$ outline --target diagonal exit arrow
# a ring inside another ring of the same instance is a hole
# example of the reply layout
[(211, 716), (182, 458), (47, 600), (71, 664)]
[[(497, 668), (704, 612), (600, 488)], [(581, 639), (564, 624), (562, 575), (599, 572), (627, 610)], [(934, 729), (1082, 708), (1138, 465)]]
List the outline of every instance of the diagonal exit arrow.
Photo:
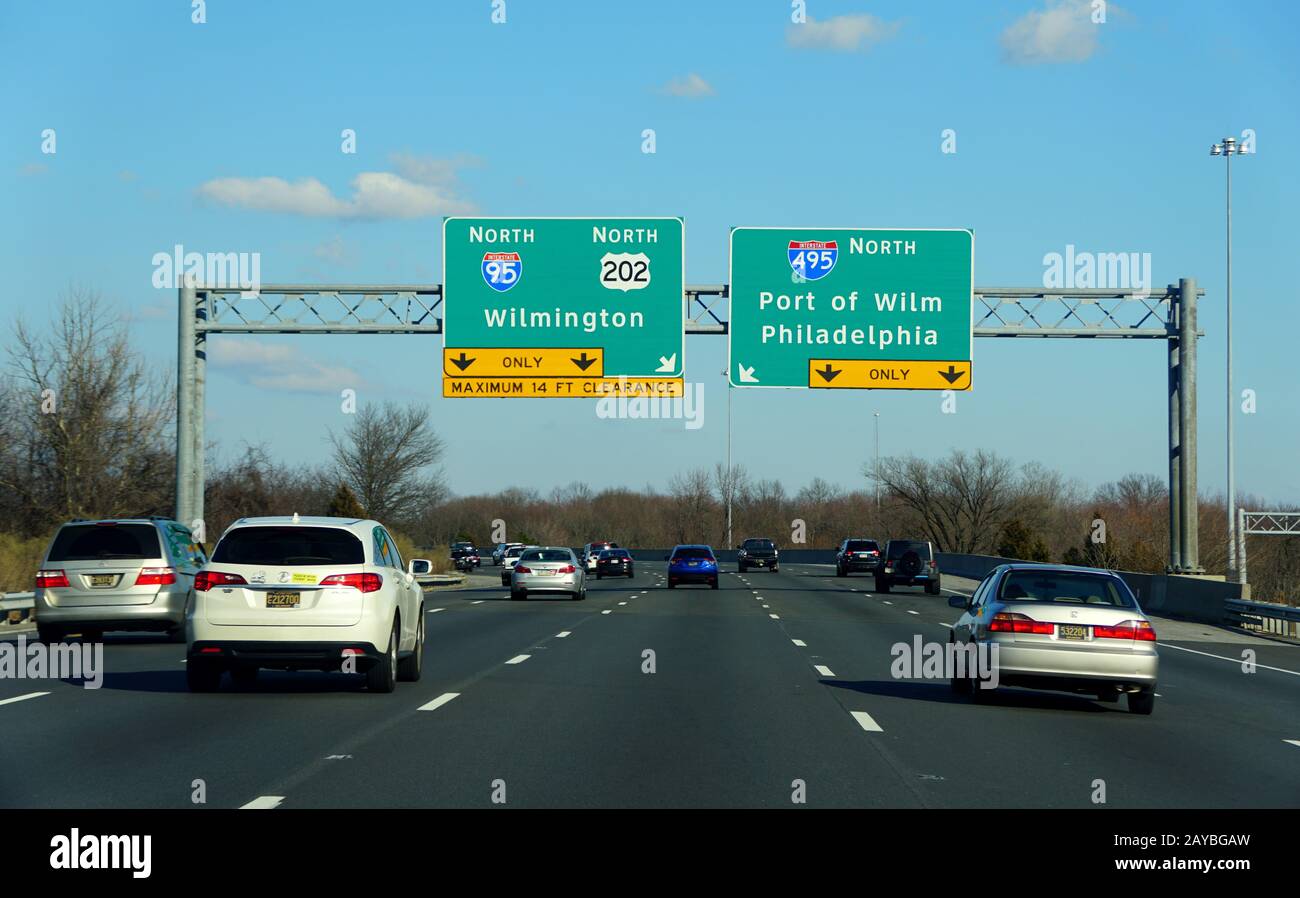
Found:
[(584, 350), (581, 354), (580, 358), (571, 358), (572, 362), (580, 368), (578, 369), (585, 371), (598, 360), (595, 358), (589, 358)]
[(841, 373), (841, 369), (833, 369), (829, 361), (824, 369), (815, 369), (818, 374), (828, 383)]
[(946, 371), (941, 371), (937, 372), (950, 384), (955, 384), (957, 380), (964, 376), (966, 372), (961, 370), (957, 370), (951, 363)]
[(449, 360), (457, 366), (459, 370), (464, 371), (475, 361), (475, 358), (468, 358), (463, 350), (460, 354), (459, 358), (453, 358)]

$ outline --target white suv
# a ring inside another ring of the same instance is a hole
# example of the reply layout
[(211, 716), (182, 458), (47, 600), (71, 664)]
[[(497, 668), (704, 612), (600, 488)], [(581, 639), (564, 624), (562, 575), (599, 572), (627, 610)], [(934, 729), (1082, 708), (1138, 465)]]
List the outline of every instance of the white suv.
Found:
[(195, 576), (194, 600), (187, 615), (187, 682), (192, 691), (212, 691), (219, 686), (221, 675), (228, 670), (237, 686), (251, 687), (260, 669), (343, 671), (365, 673), (370, 691), (393, 692), (396, 680), (416, 681), (421, 677), (424, 642), (423, 591), (411, 572), (428, 569), (426, 560), (413, 560), (406, 569), (389, 532), (375, 520), (296, 516), (247, 518), (234, 522), (220, 538), (209, 561)]

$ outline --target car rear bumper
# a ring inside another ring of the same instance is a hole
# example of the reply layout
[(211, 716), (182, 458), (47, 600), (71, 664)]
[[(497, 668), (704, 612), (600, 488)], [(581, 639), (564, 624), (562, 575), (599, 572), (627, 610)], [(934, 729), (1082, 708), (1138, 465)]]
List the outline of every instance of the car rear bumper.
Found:
[(633, 570), (633, 565), (630, 564), (626, 565), (614, 565), (598, 566), (597, 573), (604, 575), (623, 575)]
[(708, 571), (669, 571), (668, 578), (671, 582), (678, 583), (711, 583), (717, 581), (718, 577), (718, 573), (715, 569)]
[(204, 640), (194, 642), (187, 648), (187, 663), (212, 665), (227, 669), (249, 667), (289, 670), (312, 670), (333, 671), (342, 670), (346, 659), (345, 650), (350, 652), (358, 672), (364, 672), (380, 660), (384, 653), (372, 643), (358, 642), (319, 641)]
[(513, 579), (513, 588), (517, 590), (523, 590), (540, 593), (547, 592), (561, 592), (576, 593), (581, 589), (580, 575), (574, 574), (552, 576), (524, 575), (515, 575)]
[(998, 646), (997, 667), (1001, 681), (1010, 685), (1036, 685), (1040, 688), (1068, 688), (1069, 684), (1104, 686), (1108, 684), (1143, 687), (1154, 686), (1158, 676), (1158, 656), (1154, 650), (1110, 651), (1100, 648), (1058, 648), (1050, 646), (1022, 646), (994, 641), (989, 644)]
[(80, 626), (92, 626), (97, 629), (116, 630), (165, 631), (184, 625), (188, 592), (160, 591), (151, 602), (138, 604), (62, 606), (50, 604), (41, 590), (37, 590), (34, 599), (34, 614), (38, 624), (69, 628)]
[(746, 556), (748, 557), (738, 559), (738, 564), (748, 567), (773, 567), (778, 565), (778, 559), (774, 557), (758, 557)]
[(840, 564), (842, 568), (848, 571), (860, 572), (876, 572), (880, 570), (879, 562), (875, 561), (854, 561), (842, 561)]

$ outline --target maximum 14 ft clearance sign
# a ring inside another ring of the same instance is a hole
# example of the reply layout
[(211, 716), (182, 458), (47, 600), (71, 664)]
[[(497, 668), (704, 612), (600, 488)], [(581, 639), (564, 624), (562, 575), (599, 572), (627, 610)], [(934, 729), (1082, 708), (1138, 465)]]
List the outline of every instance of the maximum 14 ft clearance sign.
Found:
[(739, 227), (731, 232), (730, 270), (729, 380), (732, 386), (831, 389), (972, 389), (973, 232), (963, 229), (883, 229)]
[[(616, 385), (620, 377), (655, 382), (681, 378), (684, 368), (684, 223), (679, 217), (573, 218), (448, 217), (443, 226), (444, 395), (579, 395), (597, 378)], [(490, 393), (520, 385), (526, 390)]]

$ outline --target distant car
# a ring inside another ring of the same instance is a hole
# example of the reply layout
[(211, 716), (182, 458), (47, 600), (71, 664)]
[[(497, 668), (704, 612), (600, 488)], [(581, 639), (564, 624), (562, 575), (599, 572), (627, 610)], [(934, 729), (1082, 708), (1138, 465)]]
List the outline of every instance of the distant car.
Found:
[(511, 598), (515, 600), (526, 600), (531, 593), (565, 593), (575, 600), (586, 599), (586, 574), (576, 554), (569, 547), (530, 547), (523, 552), (511, 570)]
[(506, 549), (502, 557), (502, 562), (503, 568), (501, 572), (501, 580), (502, 586), (510, 587), (512, 568), (527, 547), (522, 545), (512, 545)]
[(502, 566), (506, 550), (512, 547), (522, 547), (524, 544), (516, 542), (510, 542), (506, 543), (499, 543), (493, 550), (491, 557), (492, 563), (497, 566)]
[(587, 572), (592, 573), (596, 572), (599, 553), (607, 549), (618, 548), (618, 544), (613, 542), (598, 541), (589, 543), (584, 546), (580, 556)]
[(634, 561), (629, 550), (618, 548), (604, 550), (598, 554), (596, 571), (597, 579), (601, 579), (605, 576), (625, 576), (629, 578), (634, 577)]
[(773, 572), (778, 571), (778, 552), (772, 540), (763, 538), (753, 538), (744, 540), (738, 550), (737, 559), (739, 572), (743, 573), (752, 567), (765, 568)]
[(194, 578), (207, 559), (203, 547), (196, 543), (190, 529), (176, 521), (163, 518), (122, 518), (64, 523), (55, 534), (36, 573), (34, 605), (38, 636), (45, 643), (57, 643), (70, 633), (79, 632), (85, 642), (99, 641), (105, 629), (164, 632), (173, 642), (184, 642), (185, 611), (193, 594)]
[(719, 573), (717, 561), (712, 549), (706, 545), (677, 545), (668, 557), (668, 588), (675, 588), (678, 584), (693, 583), (705, 583), (715, 590), (719, 588)]
[(889, 540), (886, 545), (883, 562), (877, 569), (875, 575), (875, 591), (885, 593), (894, 585), (923, 586), (928, 594), (940, 595), (941, 578), (931, 543), (926, 541), (908, 540)]
[(452, 544), (451, 553), (451, 560), (455, 569), (469, 571), (481, 565), (481, 559), (477, 550), (471, 543), (465, 542)]
[(412, 573), (425, 559), (414, 560), (406, 567), (388, 530), (377, 521), (332, 517), (289, 517), (259, 517), (237, 520), (220, 538), (209, 561), (195, 577), (195, 598), (187, 618), (187, 681), (191, 691), (206, 692), (218, 688), (223, 673), (229, 672), (236, 686), (249, 687), (256, 681), (259, 669), (344, 671), (364, 674), (370, 691), (393, 692), (397, 680), (420, 680), (425, 636), (423, 592)]
[[(1154, 629), (1124, 580), (1110, 571), (1057, 565), (1019, 563), (1001, 565), (984, 578), (970, 598), (953, 595), (948, 603), (964, 611), (952, 627), (950, 640), (959, 646), (996, 647), (998, 685), (1065, 691), (1092, 695), (1104, 702), (1116, 702), (1120, 694), (1126, 694), (1129, 712), (1146, 715), (1153, 712), (1159, 662)], [(978, 696), (984, 692), (974, 677), (952, 678), (953, 690)]]
[(855, 538), (844, 539), (838, 548), (836, 555), (836, 575), (841, 578), (857, 571), (876, 573), (880, 568), (881, 554), (879, 545), (875, 540)]

